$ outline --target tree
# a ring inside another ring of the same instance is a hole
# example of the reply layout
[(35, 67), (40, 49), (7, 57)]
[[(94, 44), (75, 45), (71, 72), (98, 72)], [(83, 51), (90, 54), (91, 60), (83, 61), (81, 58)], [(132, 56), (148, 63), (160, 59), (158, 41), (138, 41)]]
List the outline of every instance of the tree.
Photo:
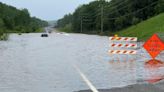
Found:
[(164, 12), (164, 0), (159, 0), (157, 6), (155, 7), (156, 13), (157, 14)]
[(2, 35), (4, 31), (3, 32), (4, 27), (4, 23), (2, 19), (0, 17), (0, 37)]
[[(90, 4), (85, 4), (78, 7), (73, 14), (66, 15), (61, 19), (59, 19), (57, 24), (59, 28), (60, 27), (64, 27), (68, 24), (72, 24), (72, 31), (75, 32), (82, 32), (80, 31), (81, 27), (82, 24), (83, 28), (83, 32), (87, 32), (87, 33), (93, 30), (95, 30), (97, 34), (101, 28), (101, 21), (103, 18), (104, 31), (106, 31), (113, 32), (121, 30), (128, 27), (132, 25), (135, 25), (143, 20), (145, 20), (154, 16), (157, 14), (164, 12), (164, 0), (112, 0), (109, 2), (108, 2), (105, 0), (96, 0), (89, 3)], [(103, 15), (102, 13), (103, 10)]]

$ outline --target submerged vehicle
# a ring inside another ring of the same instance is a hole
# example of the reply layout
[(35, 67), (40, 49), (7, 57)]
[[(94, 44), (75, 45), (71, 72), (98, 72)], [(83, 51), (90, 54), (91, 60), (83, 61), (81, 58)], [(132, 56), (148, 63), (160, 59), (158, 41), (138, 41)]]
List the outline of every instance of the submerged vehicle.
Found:
[(42, 35), (41, 33), (41, 37), (48, 37), (48, 34), (47, 33), (43, 33)]

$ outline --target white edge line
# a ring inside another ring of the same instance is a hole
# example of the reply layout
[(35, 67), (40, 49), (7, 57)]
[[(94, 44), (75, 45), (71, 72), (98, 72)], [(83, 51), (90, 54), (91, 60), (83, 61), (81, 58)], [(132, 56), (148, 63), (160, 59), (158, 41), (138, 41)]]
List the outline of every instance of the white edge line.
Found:
[(99, 92), (96, 88), (89, 80), (90, 79), (86, 79), (88, 78), (83, 74), (85, 73), (82, 73), (80, 69), (75, 65), (73, 65), (74, 67), (78, 72), (82, 78), (83, 80), (89, 87), (92, 91), (93, 92)]

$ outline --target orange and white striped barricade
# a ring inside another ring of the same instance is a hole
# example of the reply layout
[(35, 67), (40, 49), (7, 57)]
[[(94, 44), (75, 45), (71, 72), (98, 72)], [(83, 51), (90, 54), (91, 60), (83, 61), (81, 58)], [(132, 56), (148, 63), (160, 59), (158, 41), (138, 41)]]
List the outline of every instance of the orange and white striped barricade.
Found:
[(118, 44), (113, 43), (108, 45), (110, 46), (108, 47), (117, 48), (135, 48), (133, 49), (137, 48), (137, 44), (133, 43), (122, 43), (124, 44), (120, 43), (116, 43)]
[(123, 54), (128, 55), (126, 54), (133, 55), (137, 54), (137, 51), (135, 50), (137, 47), (137, 42), (138, 38), (136, 37), (109, 37), (110, 45), (109, 43), (110, 50), (107, 52), (110, 54), (116, 54), (120, 55)]
[(137, 51), (135, 50), (109, 50), (108, 52), (111, 54), (131, 54), (132, 55), (137, 53)]
[(133, 42), (131, 41), (136, 42), (138, 40), (137, 37), (109, 37), (109, 40), (112, 41), (126, 41)]

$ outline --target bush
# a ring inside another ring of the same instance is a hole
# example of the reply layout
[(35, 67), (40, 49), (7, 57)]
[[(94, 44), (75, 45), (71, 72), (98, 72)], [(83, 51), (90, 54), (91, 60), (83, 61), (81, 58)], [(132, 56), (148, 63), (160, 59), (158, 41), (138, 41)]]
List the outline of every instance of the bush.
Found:
[(141, 21), (137, 18), (135, 16), (132, 20), (132, 25), (135, 25), (139, 23)]
[(0, 35), (0, 40), (7, 40), (8, 38), (8, 34), (6, 33), (2, 33), (4, 34)]
[(72, 32), (72, 24), (70, 24), (72, 23), (68, 24), (64, 27), (63, 28), (59, 28), (59, 31), (70, 33)]

